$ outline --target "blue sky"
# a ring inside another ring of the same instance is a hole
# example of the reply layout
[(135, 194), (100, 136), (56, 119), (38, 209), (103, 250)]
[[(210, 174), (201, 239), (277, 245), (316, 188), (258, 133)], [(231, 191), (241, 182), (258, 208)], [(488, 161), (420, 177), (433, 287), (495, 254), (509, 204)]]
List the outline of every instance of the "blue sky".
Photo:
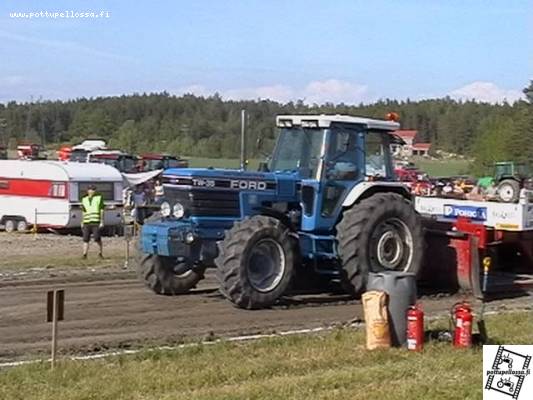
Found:
[[(285, 101), (301, 98), (310, 103), (327, 101), (353, 103), (370, 102), (380, 98), (415, 99), (446, 96), (492, 101), (513, 100), (520, 96), (520, 91), (533, 77), (533, 2), (524, 0), (502, 1), (417, 0), (378, 1), (340, 0), (318, 1), (245, 0), (147, 1), (135, 3), (121, 0), (107, 1), (53, 1), (5, 0), (0, 3), (0, 103), (12, 100), (27, 101), (31, 98), (60, 99), (160, 91), (178, 94), (189, 92), (206, 95), (218, 92), (225, 98), (269, 98)], [(109, 12), (109, 18), (11, 18), (10, 12)]]

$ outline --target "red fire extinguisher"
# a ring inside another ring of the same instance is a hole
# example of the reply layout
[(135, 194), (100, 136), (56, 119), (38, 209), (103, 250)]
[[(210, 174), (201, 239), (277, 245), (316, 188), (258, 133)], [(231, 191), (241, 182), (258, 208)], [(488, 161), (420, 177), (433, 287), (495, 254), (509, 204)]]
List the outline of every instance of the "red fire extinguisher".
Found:
[(471, 306), (465, 302), (454, 304), (452, 311), (452, 319), (455, 321), (454, 326), (454, 338), (453, 343), (454, 347), (459, 348), (466, 348), (471, 347), (472, 343), (472, 328), (473, 316)]
[(422, 351), (424, 342), (424, 314), (421, 306), (417, 304), (417, 305), (409, 307), (407, 314), (407, 346), (408, 350), (417, 351)]

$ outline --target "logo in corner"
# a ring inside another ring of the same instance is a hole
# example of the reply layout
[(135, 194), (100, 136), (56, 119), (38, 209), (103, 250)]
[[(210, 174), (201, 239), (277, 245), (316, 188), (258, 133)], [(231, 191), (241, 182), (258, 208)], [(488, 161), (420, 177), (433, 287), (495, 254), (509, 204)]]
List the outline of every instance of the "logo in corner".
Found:
[[(529, 376), (531, 373), (529, 368), (533, 352), (533, 345), (511, 346), (506, 345), (504, 346), (483, 346), (483, 361), (486, 380), (484, 386), (484, 399), (512, 399), (519, 400), (521, 393), (525, 394), (524, 399), (529, 397), (533, 392), (533, 381)], [(529, 382), (525, 380), (529, 378)]]

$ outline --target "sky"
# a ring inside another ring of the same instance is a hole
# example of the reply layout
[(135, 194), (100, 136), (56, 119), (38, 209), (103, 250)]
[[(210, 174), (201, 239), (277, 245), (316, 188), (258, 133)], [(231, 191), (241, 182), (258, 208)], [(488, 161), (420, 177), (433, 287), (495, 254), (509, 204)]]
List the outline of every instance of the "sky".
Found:
[[(327, 102), (353, 104), (368, 103), (385, 98), (415, 100), (448, 96), (458, 99), (474, 99), (491, 103), (521, 99), (523, 89), (533, 77), (533, 2), (529, 0), (306, 0), (223, 0), (99, 1), (1, 0), (0, 5), (0, 102), (80, 98), (166, 91), (178, 95), (189, 93), (206, 96), (218, 93), (225, 99), (250, 99), (267, 98), (283, 102), (300, 99), (310, 104)], [(95, 13), (99, 18), (75, 17), (76, 13)], [(64, 13), (54, 18), (41, 14)], [(14, 13), (27, 13), (25, 18), (15, 17)]]

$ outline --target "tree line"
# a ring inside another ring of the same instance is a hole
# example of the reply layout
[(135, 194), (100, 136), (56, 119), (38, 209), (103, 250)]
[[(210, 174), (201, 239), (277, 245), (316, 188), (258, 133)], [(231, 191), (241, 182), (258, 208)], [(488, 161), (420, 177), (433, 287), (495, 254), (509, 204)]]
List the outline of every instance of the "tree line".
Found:
[[(493, 104), (455, 100), (448, 98), (411, 101), (382, 100), (372, 104), (349, 105), (339, 104), (308, 105), (301, 101), (282, 104), (271, 100), (239, 101), (223, 100), (218, 94), (208, 97), (191, 95), (175, 96), (168, 93), (126, 95), (114, 97), (82, 98), (74, 100), (0, 104), (0, 142), (11, 147), (24, 140), (54, 146), (77, 143), (89, 137), (105, 138), (112, 146), (135, 153), (148, 151), (169, 152), (177, 155), (234, 158), (239, 155), (240, 111), (245, 108), (248, 113), (248, 143), (255, 143), (258, 138), (263, 138), (263, 150), (268, 152), (275, 140), (274, 118), (278, 114), (307, 113), (333, 113), (382, 118), (390, 111), (398, 112), (403, 129), (418, 129), (420, 140), (432, 143), (434, 148), (475, 158), (474, 171), (480, 173), (490, 168), (494, 161), (510, 159), (529, 162), (533, 159), (533, 111), (533, 81), (525, 90), (526, 100), (513, 103)], [(258, 151), (250, 146), (249, 156), (259, 156)]]

